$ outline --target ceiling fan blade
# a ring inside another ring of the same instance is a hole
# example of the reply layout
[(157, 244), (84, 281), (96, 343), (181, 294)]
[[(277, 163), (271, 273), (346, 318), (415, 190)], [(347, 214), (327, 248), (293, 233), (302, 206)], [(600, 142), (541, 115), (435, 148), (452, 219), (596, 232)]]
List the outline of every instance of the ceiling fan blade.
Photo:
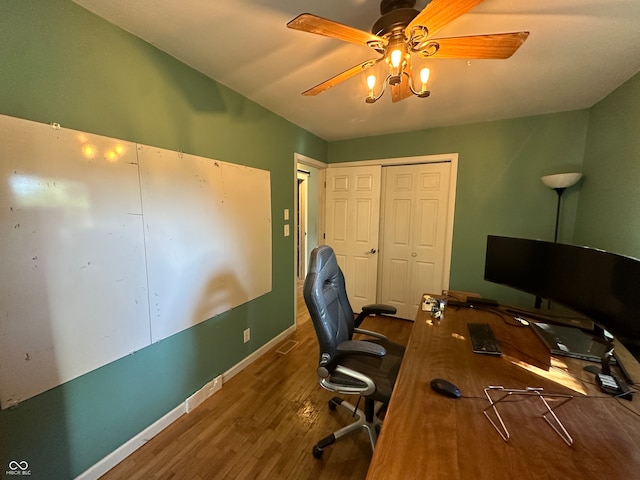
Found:
[(386, 40), (370, 33), (351, 27), (308, 13), (303, 13), (289, 22), (286, 27), (293, 29), (325, 36), (360, 45), (369, 46), (378, 49), (382, 49), (386, 44)]
[(529, 36), (529, 32), (513, 32), (515, 33), (494, 34), (473, 36), (436, 39), (429, 41), (419, 55), (425, 58), (437, 58), (442, 59), (446, 58), (461, 59), (506, 59), (513, 55)]
[(380, 57), (382, 58), (368, 60), (345, 71), (325, 81), (302, 93), (302, 95), (309, 96), (315, 96), (336, 85), (368, 69), (376, 64), (385, 57)]
[(392, 98), (392, 102), (395, 103), (400, 101), (411, 96), (412, 96), (407, 80), (403, 78), (403, 81), (399, 84), (391, 87)]
[(427, 28), (429, 37), (433, 35), (455, 19), (464, 14), (484, 0), (432, 0), (408, 25), (405, 30), (407, 37), (411, 37), (411, 31), (414, 27), (423, 26)]
[[(409, 80), (407, 76), (403, 75), (402, 80), (399, 84), (395, 85), (391, 85), (392, 102), (394, 103), (402, 100), (411, 96), (412, 94), (409, 84)], [(412, 75), (411, 63), (408, 63), (404, 70), (410, 78)]]

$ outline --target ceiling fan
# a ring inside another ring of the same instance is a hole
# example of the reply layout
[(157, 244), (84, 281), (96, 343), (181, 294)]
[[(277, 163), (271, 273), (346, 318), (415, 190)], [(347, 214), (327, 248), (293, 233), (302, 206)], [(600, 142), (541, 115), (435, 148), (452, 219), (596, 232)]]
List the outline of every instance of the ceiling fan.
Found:
[(378, 100), (390, 84), (393, 103), (413, 95), (424, 97), (430, 95), (426, 88), (428, 69), (421, 71), (421, 90), (414, 89), (411, 62), (413, 53), (421, 58), (480, 59), (507, 59), (528, 39), (529, 32), (520, 32), (445, 38), (434, 38), (435, 34), (452, 21), (470, 10), (484, 0), (431, 0), (421, 12), (415, 9), (416, 0), (381, 0), (380, 7), (381, 17), (375, 22), (370, 33), (308, 13), (303, 13), (289, 22), (286, 27), (293, 29), (321, 35), (372, 48), (382, 56), (367, 60), (305, 91), (303, 95), (314, 96), (374, 66), (383, 60), (388, 63), (390, 73), (385, 79), (380, 95), (374, 95), (375, 76), (368, 77), (369, 95), (365, 101), (372, 103)]

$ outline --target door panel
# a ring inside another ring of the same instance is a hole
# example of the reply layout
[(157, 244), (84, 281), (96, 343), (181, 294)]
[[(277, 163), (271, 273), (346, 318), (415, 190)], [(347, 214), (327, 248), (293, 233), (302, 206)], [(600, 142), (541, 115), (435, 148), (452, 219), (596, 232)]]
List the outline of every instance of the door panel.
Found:
[(355, 242), (359, 244), (367, 245), (372, 240), (371, 236), (375, 233), (376, 238), (379, 235), (375, 232), (372, 232), (372, 215), (373, 203), (371, 199), (356, 199), (356, 214), (355, 221), (356, 225)]
[(444, 269), (450, 165), (449, 163), (438, 163), (391, 167), (385, 168), (385, 197), (383, 201), (385, 219), (382, 245), (383, 249), (381, 264), (381, 302), (393, 305), (398, 309), (397, 316), (404, 318), (414, 319), (420, 297), (424, 292), (439, 293), (444, 287)]
[(376, 302), (378, 257), (377, 257), (379, 230), (381, 166), (346, 167), (332, 168), (327, 170), (326, 217), (326, 243), (334, 249), (340, 266), (345, 276), (347, 291), (352, 308), (357, 312), (364, 305)]
[(399, 259), (394, 259), (391, 263), (391, 268), (390, 277), (398, 280), (391, 284), (389, 290), (389, 301), (395, 303), (404, 303), (408, 285), (406, 281), (408, 279), (409, 271), (409, 263), (407, 260)]
[(391, 227), (393, 230), (393, 244), (397, 247), (409, 247), (410, 243), (410, 227), (409, 229), (412, 206), (410, 199), (398, 199), (393, 202), (393, 217)]
[[(410, 300), (413, 299), (414, 305), (411, 306), (414, 312), (417, 310), (419, 298), (426, 292), (431, 292), (435, 291), (434, 289), (438, 288), (434, 281), (437, 277), (436, 272), (437, 269), (433, 262), (416, 262), (414, 266), (414, 277), (412, 280), (412, 287)], [(442, 290), (441, 287), (438, 292)]]
[[(363, 256), (354, 256), (353, 261), (354, 269), (350, 281), (352, 285), (352, 292), (349, 296), (350, 302), (355, 310), (357, 310), (361, 307), (355, 307), (354, 304), (358, 304), (358, 302), (365, 302), (362, 304), (375, 303), (375, 297), (370, 299), (371, 284), (369, 275), (371, 266), (371, 262), (370, 258)], [(375, 291), (375, 284), (372, 285)]]
[(434, 200), (418, 200), (418, 211), (416, 228), (417, 232), (416, 246), (426, 248), (434, 248), (437, 244), (438, 222), (438, 202)]
[(347, 240), (348, 208), (347, 201), (342, 199), (337, 199), (333, 205), (333, 216), (332, 221), (333, 227), (332, 231), (334, 241), (339, 241), (343, 242)]

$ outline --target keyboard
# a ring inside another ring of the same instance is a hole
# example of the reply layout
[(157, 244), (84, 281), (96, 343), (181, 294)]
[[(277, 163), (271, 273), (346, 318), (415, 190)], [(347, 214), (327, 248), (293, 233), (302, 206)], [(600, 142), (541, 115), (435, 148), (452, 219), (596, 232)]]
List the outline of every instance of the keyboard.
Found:
[(473, 352), (477, 353), (493, 355), (501, 355), (502, 353), (499, 343), (494, 334), (491, 326), (485, 323), (468, 323), (467, 325), (472, 346)]

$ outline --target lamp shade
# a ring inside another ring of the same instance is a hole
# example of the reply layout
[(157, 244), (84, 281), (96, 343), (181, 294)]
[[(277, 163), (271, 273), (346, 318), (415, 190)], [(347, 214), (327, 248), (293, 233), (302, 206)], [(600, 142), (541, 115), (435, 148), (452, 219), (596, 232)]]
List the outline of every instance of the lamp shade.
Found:
[(542, 182), (548, 187), (554, 189), (562, 188), (566, 188), (570, 187), (574, 185), (581, 179), (582, 175), (581, 173), (562, 173), (560, 174), (554, 174), (541, 177)]

